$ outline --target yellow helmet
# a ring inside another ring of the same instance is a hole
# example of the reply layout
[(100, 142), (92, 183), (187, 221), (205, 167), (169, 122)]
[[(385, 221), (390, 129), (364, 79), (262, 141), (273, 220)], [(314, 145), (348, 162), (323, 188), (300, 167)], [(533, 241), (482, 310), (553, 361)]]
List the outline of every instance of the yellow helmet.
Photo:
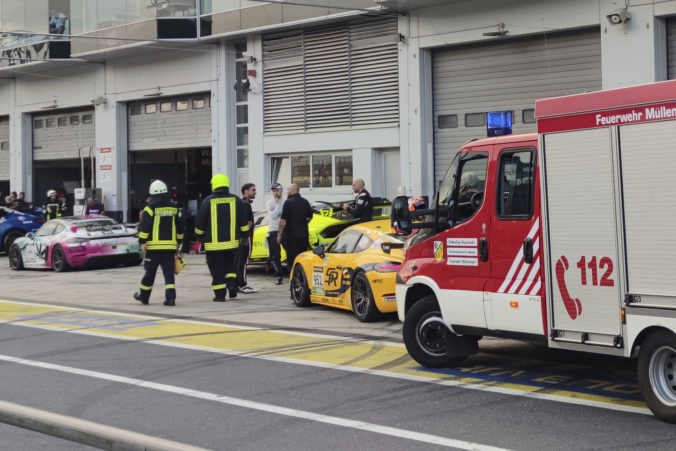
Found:
[(212, 177), (211, 182), (212, 191), (217, 190), (215, 189), (226, 187), (224, 188), (229, 188), (230, 184), (229, 182), (229, 178), (225, 175), (221, 173), (217, 173), (219, 174), (216, 174)]

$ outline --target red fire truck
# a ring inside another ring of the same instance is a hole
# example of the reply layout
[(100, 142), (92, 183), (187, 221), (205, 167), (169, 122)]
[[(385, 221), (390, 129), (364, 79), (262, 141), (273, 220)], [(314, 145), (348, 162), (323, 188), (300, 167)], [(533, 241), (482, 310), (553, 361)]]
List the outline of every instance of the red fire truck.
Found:
[(463, 146), (453, 160), (422, 224), (411, 224), (405, 198), (397, 198), (393, 206), (393, 224), (401, 229), (420, 228), (407, 240), (405, 259), (397, 277), (397, 302), (406, 347), (414, 359), (426, 367), (453, 367), (478, 350), (478, 341), (484, 336), (541, 340), (554, 348), (638, 358), (638, 378), (644, 399), (657, 418), (676, 423), (676, 80), (648, 85), (536, 101), (537, 134), (503, 136), (472, 141)]

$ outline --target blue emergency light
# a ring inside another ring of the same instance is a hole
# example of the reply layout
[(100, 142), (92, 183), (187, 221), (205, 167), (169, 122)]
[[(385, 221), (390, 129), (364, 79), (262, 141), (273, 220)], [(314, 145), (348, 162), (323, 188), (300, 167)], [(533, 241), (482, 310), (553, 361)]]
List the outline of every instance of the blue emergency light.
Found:
[(512, 111), (500, 111), (496, 112), (490, 112), (486, 113), (487, 135), (489, 137), (508, 135), (512, 133)]

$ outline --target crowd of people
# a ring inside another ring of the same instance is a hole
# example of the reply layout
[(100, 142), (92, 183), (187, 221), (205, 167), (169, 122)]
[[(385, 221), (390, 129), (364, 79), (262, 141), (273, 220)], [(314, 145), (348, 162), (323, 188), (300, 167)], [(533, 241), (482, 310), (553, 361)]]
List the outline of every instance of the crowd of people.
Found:
[[(212, 278), (213, 302), (220, 302), (237, 298), (238, 293), (248, 294), (257, 292), (248, 285), (246, 268), (251, 255), (254, 226), (254, 218), (251, 205), (257, 194), (255, 183), (245, 183), (240, 190), (241, 197), (231, 192), (229, 178), (223, 174), (215, 174), (211, 181), (212, 194), (203, 200), (194, 219), (194, 230), (186, 231), (184, 215), (169, 194), (166, 184), (158, 179), (151, 183), (146, 204), (140, 213), (139, 238), (144, 253), (145, 273), (141, 281), (140, 288), (132, 297), (143, 304), (148, 304), (157, 271), (161, 266), (165, 282), (165, 306), (174, 306), (176, 301), (174, 263), (175, 257), (182, 258), (182, 241), (187, 232), (193, 232), (206, 256), (206, 262)], [(285, 248), (287, 265), (289, 271), (297, 255), (310, 249), (308, 225), (314, 215), (309, 201), (301, 196), (298, 184), (292, 183), (287, 188), (287, 200), (282, 199), (283, 186), (277, 182), (271, 186), (273, 197), (266, 204), (269, 220), (267, 242), (270, 261), (275, 274), (275, 284), (281, 285), (284, 273), (281, 262), (281, 246)], [(344, 203), (343, 207), (358, 223), (371, 220), (373, 209), (372, 200), (361, 179), (356, 179), (352, 186), (356, 198), (353, 203)]]
[(21, 192), (17, 194), (14, 190), (9, 195), (5, 196), (0, 191), (0, 205), (20, 212), (29, 212), (31, 208), (30, 203), (25, 200), (25, 193)]

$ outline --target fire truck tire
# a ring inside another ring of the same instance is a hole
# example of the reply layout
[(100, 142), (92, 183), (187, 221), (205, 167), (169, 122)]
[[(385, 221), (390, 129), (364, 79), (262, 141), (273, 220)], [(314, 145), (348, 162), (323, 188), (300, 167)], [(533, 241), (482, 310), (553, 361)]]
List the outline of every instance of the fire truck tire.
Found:
[(465, 360), (468, 356), (455, 356), (451, 357), (447, 355), (447, 345), (446, 334), (452, 334), (443, 322), (438, 302), (434, 296), (427, 296), (414, 304), (406, 314), (403, 326), (403, 337), (406, 348), (412, 358), (425, 367), (430, 368), (440, 368), (457, 366)]
[(297, 264), (293, 270), (293, 275), (291, 283), (291, 295), (295, 305), (299, 307), (305, 307), (310, 305), (310, 291), (307, 278), (301, 265)]
[(638, 379), (643, 398), (654, 415), (661, 420), (671, 423), (676, 423), (676, 335), (668, 331), (662, 330), (649, 335), (641, 346), (638, 362)]

